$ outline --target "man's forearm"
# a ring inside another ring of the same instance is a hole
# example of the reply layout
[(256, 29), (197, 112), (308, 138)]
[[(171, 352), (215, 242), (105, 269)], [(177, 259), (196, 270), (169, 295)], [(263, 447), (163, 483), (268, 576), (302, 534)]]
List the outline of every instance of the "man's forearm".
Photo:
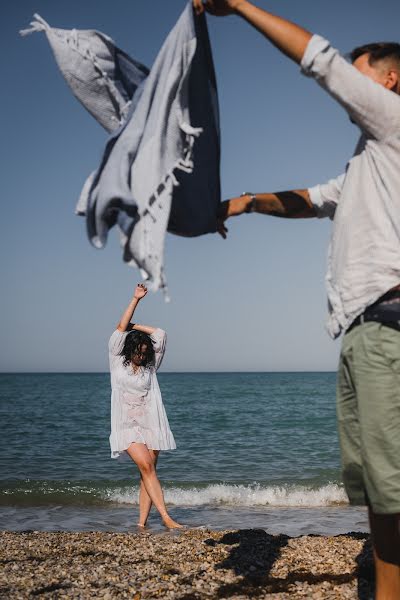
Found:
[(312, 203), (307, 189), (269, 193), (246, 194), (226, 200), (220, 204), (218, 212), (218, 221), (217, 231), (225, 240), (228, 231), (224, 223), (228, 218), (252, 212), (285, 218), (309, 218), (316, 217), (316, 212)]
[(309, 195), (308, 190), (298, 190), (261, 194), (256, 194), (252, 207), (252, 211), (263, 214), (285, 218), (310, 218), (316, 216), (315, 210), (312, 205)]
[(246, 0), (237, 3), (235, 12), (253, 26), (281, 51), (300, 65), (300, 63), (312, 34), (303, 28), (289, 21), (257, 7)]
[(238, 197), (232, 198), (222, 203), (219, 210), (219, 218), (222, 220), (245, 213), (253, 212), (285, 218), (308, 218), (315, 217), (316, 213), (312, 203), (307, 188), (301, 190), (297, 190), (269, 193), (245, 194)]

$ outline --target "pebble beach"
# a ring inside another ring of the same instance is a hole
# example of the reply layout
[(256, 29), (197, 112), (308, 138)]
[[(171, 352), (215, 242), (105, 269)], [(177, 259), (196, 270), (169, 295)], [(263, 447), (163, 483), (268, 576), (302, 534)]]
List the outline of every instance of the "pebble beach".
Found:
[(156, 534), (146, 531), (135, 533), (80, 532), (0, 532), (0, 599), (58, 598), (101, 599), (128, 598), (132, 600), (156, 598), (191, 600), (218, 598), (272, 598), (282, 600), (287, 598), (328, 599), (356, 599), (367, 600), (373, 598), (373, 567), (369, 536), (363, 533), (351, 533), (335, 536), (303, 536), (294, 538), (283, 535), (272, 535), (261, 529), (249, 529), (218, 531), (195, 529)]

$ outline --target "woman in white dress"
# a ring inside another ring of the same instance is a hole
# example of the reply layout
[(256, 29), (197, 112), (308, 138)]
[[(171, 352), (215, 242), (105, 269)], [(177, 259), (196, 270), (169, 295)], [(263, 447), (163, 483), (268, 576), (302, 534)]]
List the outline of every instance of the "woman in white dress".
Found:
[(147, 288), (142, 284), (138, 284), (132, 298), (109, 342), (109, 352), (112, 394), (111, 403), (111, 429), (110, 442), (112, 458), (128, 456), (135, 462), (139, 469), (141, 478), (139, 498), (139, 519), (138, 526), (145, 527), (152, 504), (157, 508), (166, 527), (171, 528), (182, 527), (169, 516), (165, 504), (162, 489), (156, 473), (157, 460), (160, 450), (176, 449), (176, 445), (168, 421), (162, 400), (156, 374), (164, 355), (166, 343), (166, 334), (163, 330), (150, 326), (134, 324), (130, 322), (137, 305), (147, 294)]

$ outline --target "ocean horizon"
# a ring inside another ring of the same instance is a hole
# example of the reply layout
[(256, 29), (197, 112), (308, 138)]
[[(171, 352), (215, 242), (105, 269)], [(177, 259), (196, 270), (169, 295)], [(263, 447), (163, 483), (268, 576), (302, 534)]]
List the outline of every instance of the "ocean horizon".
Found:
[[(246, 370), (242, 371), (234, 370), (230, 371), (224, 370), (206, 370), (208, 371), (200, 370), (199, 371), (193, 370), (166, 370), (161, 370), (157, 375), (168, 374), (231, 374), (235, 373), (242, 374), (248, 373), (255, 374), (259, 373), (264, 374), (285, 373), (289, 374), (294, 373), (308, 373), (312, 374), (323, 373), (337, 373), (337, 370), (276, 370)], [(28, 371), (24, 370), (18, 371), (0, 371), (0, 375), (36, 375), (69, 374), (96, 375), (100, 374), (109, 375), (109, 371), (99, 370), (100, 371), (72, 370), (62, 371), (58, 370), (50, 371)]]

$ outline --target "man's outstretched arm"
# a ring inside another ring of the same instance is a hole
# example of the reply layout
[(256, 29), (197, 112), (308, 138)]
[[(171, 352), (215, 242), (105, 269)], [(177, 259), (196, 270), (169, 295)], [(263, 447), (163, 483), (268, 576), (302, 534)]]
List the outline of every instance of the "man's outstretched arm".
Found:
[(226, 239), (227, 230), (225, 224), (226, 219), (243, 214), (248, 212), (252, 212), (285, 218), (309, 218), (317, 216), (315, 209), (311, 201), (308, 189), (287, 191), (271, 193), (258, 193), (254, 195), (247, 194), (239, 197), (232, 198), (221, 203), (219, 214), (219, 221), (218, 232)]
[(312, 34), (301, 27), (289, 21), (257, 7), (246, 0), (208, 0), (203, 4), (202, 0), (193, 0), (193, 5), (197, 13), (201, 13), (204, 9), (211, 14), (218, 16), (225, 16), (231, 14), (236, 14), (244, 19), (262, 34), (275, 46), (286, 55), (299, 64), (300, 63)]

